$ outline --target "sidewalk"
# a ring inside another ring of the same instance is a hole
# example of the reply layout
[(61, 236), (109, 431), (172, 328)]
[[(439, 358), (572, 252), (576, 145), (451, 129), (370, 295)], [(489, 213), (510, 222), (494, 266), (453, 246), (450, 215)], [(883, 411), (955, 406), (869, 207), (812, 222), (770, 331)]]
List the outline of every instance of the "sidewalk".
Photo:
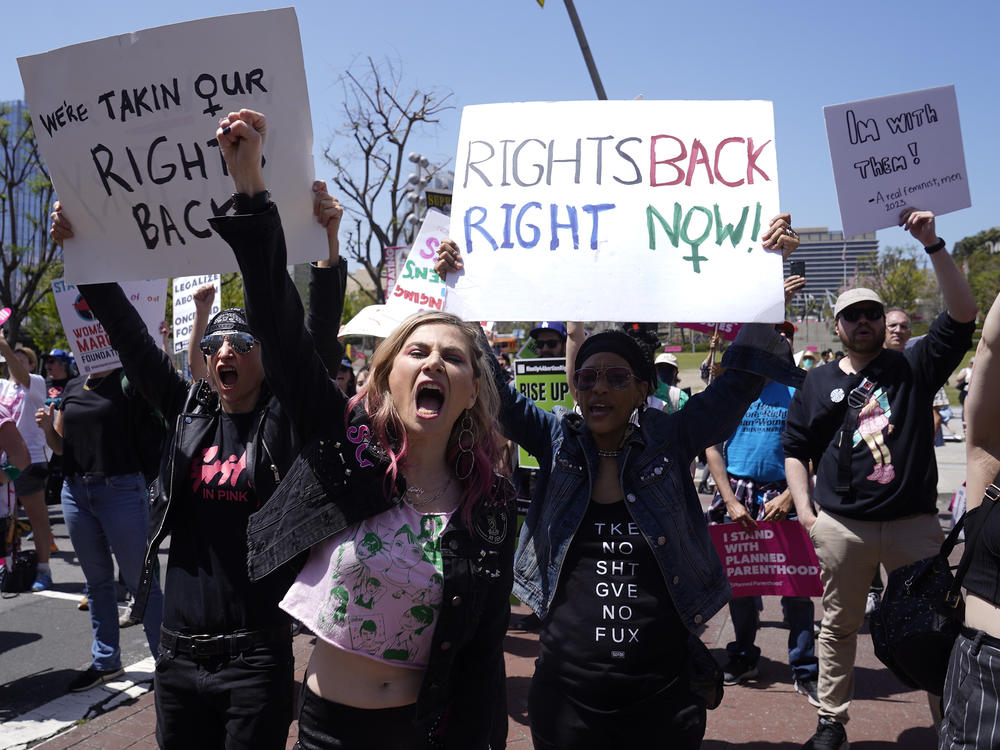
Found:
[[(778, 599), (770, 596), (766, 600), (758, 642), (762, 650), (759, 677), (743, 686), (728, 687), (721, 707), (709, 713), (704, 750), (715, 750), (735, 746), (751, 750), (795, 750), (815, 731), (816, 710), (792, 689), (786, 649), (787, 632), (781, 624), (782, 615)], [(911, 750), (932, 750), (937, 744), (924, 694), (904, 689), (875, 659), (866, 627), (859, 639), (856, 698), (851, 707), (852, 719), (847, 728), (852, 747), (861, 750), (902, 747)], [(147, 693), (37, 746), (45, 750), (62, 750), (69, 748), (112, 750), (156, 748), (153, 693)], [(509, 721), (508, 746), (512, 750), (532, 750), (526, 710), (529, 685), (539, 644), (536, 633), (511, 632), (506, 641)], [(724, 659), (724, 647), (733, 634), (726, 609), (711, 621), (702, 637), (719, 660)], [(312, 636), (301, 635), (295, 639), (296, 679), (301, 680), (312, 646)], [(298, 730), (293, 722), (286, 748), (294, 745)]]

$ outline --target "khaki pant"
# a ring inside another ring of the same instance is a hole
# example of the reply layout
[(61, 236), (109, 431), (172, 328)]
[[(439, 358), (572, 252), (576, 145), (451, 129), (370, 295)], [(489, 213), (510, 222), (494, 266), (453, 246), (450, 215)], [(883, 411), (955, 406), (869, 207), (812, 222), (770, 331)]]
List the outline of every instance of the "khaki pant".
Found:
[(857, 635), (864, 622), (866, 601), (871, 581), (881, 563), (888, 571), (938, 553), (944, 539), (937, 514), (922, 514), (884, 522), (854, 520), (822, 510), (810, 532), (821, 568), (824, 612), (821, 631), (817, 641), (819, 715), (845, 724), (849, 721), (848, 710), (853, 693)]

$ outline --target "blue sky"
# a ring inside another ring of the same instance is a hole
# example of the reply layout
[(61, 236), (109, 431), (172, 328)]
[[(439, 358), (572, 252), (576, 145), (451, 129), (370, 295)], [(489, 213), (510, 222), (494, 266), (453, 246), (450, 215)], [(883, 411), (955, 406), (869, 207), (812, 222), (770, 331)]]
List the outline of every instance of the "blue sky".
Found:
[[(996, 52), (995, 30), (1000, 24), (1000, 2), (933, 3), (922, 0), (867, 2), (735, 2), (715, 0), (681, 3), (664, 0), (577, 0), (577, 7), (610, 99), (687, 99), (769, 99), (774, 101), (780, 190), (784, 209), (792, 212), (796, 226), (841, 227), (822, 114), (823, 105), (952, 83), (956, 85), (973, 207), (939, 218), (938, 233), (950, 243), (1000, 223), (995, 210), (1000, 194), (997, 140), (1000, 112), (997, 102), (1000, 59)], [(312, 0), (295, 4), (301, 29), (317, 157), (341, 121), (339, 74), (364, 56), (394, 59), (411, 87), (439, 87), (453, 92), (456, 109), (444, 113), (440, 129), (412, 143), (433, 161), (453, 157), (462, 105), (509, 101), (593, 99), (595, 95), (562, 0), (549, 0), (543, 10), (534, 0), (438, 0), (434, 3)], [(6, 2), (0, 31), (0, 100), (21, 98), (23, 91), (15, 58), (79, 42), (195, 18), (275, 7), (273, 3), (176, 0), (165, 2)], [(878, 232), (882, 245), (905, 244), (910, 237), (898, 228)], [(317, 176), (330, 176), (319, 158)]]

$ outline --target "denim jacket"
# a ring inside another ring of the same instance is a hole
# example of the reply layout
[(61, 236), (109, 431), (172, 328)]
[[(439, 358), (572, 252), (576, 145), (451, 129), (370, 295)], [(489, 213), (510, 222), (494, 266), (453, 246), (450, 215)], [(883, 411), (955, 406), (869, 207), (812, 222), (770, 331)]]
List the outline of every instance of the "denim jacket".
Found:
[[(346, 421), (347, 398), (330, 376), (303, 325), (303, 309), (286, 269), (286, 250), (278, 211), (272, 203), (266, 212), (210, 219), (214, 228), (233, 248), (242, 273), (249, 324), (262, 343), (261, 351), (268, 383), (305, 446), (268, 502), (250, 519), (248, 564), (251, 581), (272, 574), (316, 544), (362, 519), (376, 515), (391, 507), (393, 494), (384, 482), (388, 458), (375, 439), (365, 411), (357, 405)], [(509, 615), (516, 522), (512, 488), (507, 480), (498, 477), (491, 493), (474, 504), (468, 524), (457, 511), (443, 533), (441, 548), (444, 567), (442, 607), (433, 637), (431, 655), (417, 699), (414, 722), (428, 733), (428, 745), (464, 750), (496, 746), (506, 727), (505, 677), (503, 641)]]
[[(710, 540), (700, 502), (689, 474), (690, 461), (704, 448), (728, 438), (764, 384), (764, 375), (787, 381), (801, 380), (791, 363), (787, 344), (768, 325), (745, 325), (721, 362), (727, 370), (702, 393), (694, 395), (683, 409), (673, 414), (647, 409), (640, 418), (640, 425), (628, 438), (618, 459), (618, 470), (627, 508), (655, 555), (668, 590), (681, 619), (691, 631), (714, 615), (732, 596), (721, 562)], [(500, 418), (506, 435), (537, 457), (540, 466), (534, 495), (521, 531), (515, 563), (514, 594), (544, 619), (557, 592), (563, 561), (589, 504), (599, 461), (594, 440), (580, 416), (570, 413), (557, 416), (539, 408), (530, 400), (505, 386)]]

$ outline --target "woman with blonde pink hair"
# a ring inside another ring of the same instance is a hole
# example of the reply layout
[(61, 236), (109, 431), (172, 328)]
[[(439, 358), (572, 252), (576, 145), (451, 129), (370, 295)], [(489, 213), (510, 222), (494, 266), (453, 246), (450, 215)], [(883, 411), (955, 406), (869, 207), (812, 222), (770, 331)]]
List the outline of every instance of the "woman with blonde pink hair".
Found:
[(285, 270), (287, 260), (279, 216), (266, 191), (260, 164), (267, 123), (263, 115), (245, 109), (222, 119), (217, 137), (236, 187), (238, 215), (212, 219), (213, 227), (233, 248), (242, 270), (248, 319), (260, 341), (267, 384), (289, 414), (298, 437), (308, 445), (266, 505), (252, 517), (248, 531), (250, 577), (256, 580), (308, 553), (308, 559), (280, 606), (318, 636), (301, 695), (299, 748), (486, 748), (500, 746), (506, 734), (503, 641), (508, 617), (516, 523), (510, 482), (494, 474), (500, 447), (495, 421), (500, 401), (478, 327), (443, 312), (422, 312), (407, 319), (376, 349), (364, 387), (349, 399), (331, 378), (304, 327), (301, 302)]

